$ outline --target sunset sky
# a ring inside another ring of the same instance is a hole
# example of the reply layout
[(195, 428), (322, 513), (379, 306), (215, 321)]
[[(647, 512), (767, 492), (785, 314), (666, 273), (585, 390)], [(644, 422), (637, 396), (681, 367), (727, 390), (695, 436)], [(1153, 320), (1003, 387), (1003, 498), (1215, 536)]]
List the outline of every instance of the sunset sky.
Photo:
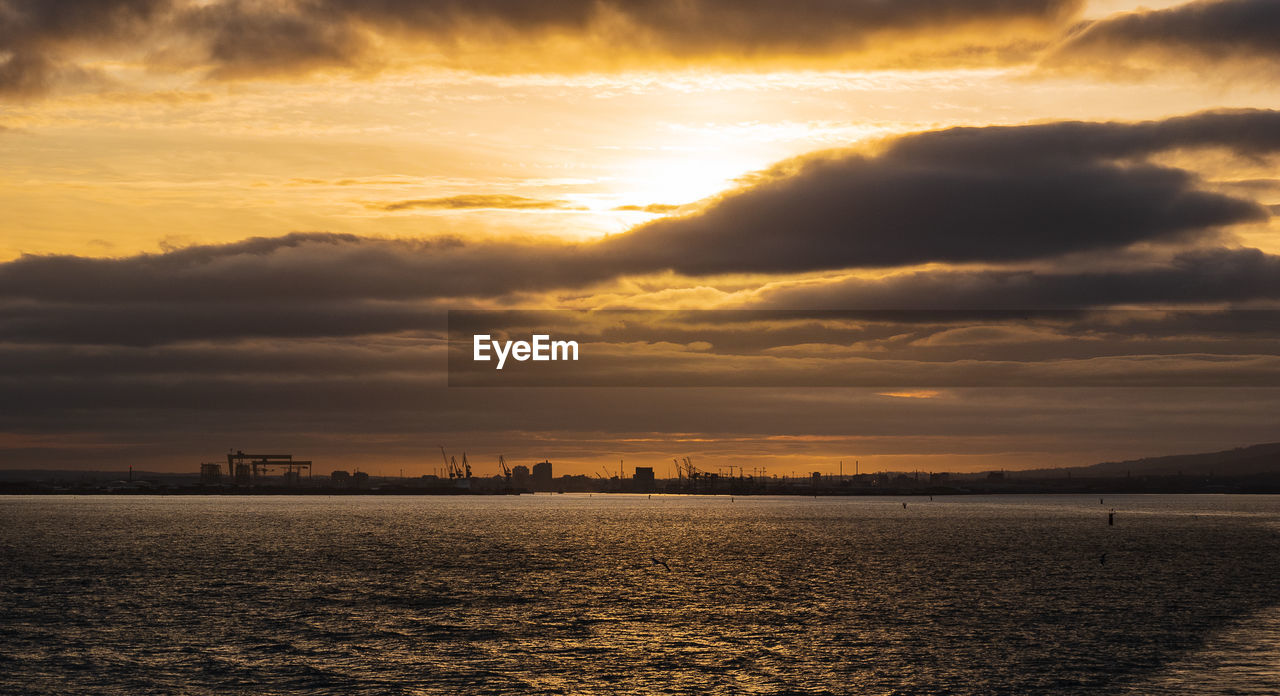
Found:
[[(832, 387), (446, 388), (444, 312), (485, 308), (810, 309), (1277, 308), (1280, 286), (1280, 3), (1270, 0), (1151, 2), (1044, 0), (548, 0), (0, 0), (0, 468), (192, 470), (232, 449), (286, 451), (329, 468), (431, 474), (442, 444), (495, 471), (498, 453), (519, 464), (550, 458), (562, 473), (597, 472), (601, 463), (657, 467), (686, 454), (709, 470), (734, 465), (788, 475), (860, 460), (863, 469), (970, 471), (1088, 464), (1107, 459), (1212, 450), (1280, 439), (1276, 331), (1146, 320), (1069, 333), (1054, 325), (1014, 331), (984, 323), (798, 336), (755, 326), (713, 337), (627, 336), (656, 355), (704, 355), (751, 370), (837, 369), (877, 357), (958, 365), (973, 358), (1033, 363), (1074, 359), (1082, 374), (1110, 369), (1097, 360), (1161, 361), (1171, 372), (1210, 361), (1259, 374), (1254, 386)], [(761, 333), (777, 337), (765, 347), (740, 340)]]

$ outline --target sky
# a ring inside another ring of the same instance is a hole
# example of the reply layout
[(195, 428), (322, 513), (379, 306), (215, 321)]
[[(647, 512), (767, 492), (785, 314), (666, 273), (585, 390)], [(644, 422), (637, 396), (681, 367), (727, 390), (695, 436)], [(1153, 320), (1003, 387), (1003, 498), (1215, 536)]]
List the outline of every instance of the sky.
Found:
[[(1274, 324), (1225, 310), (1274, 309), (1280, 296), (1280, 41), (1280, 5), (1271, 0), (1128, 3), (1122, 0), (869, 0), (745, 3), (738, 0), (363, 0), (0, 0), (0, 468), (193, 470), (231, 449), (289, 451), (326, 469), (433, 474), (441, 444), (496, 472), (498, 453), (519, 464), (550, 458), (562, 473), (597, 473), (602, 464), (662, 467), (685, 455), (706, 468), (830, 473), (855, 460), (865, 470), (973, 471), (1079, 465), (1131, 457), (1215, 450), (1280, 439)], [(448, 387), (445, 312), (462, 309), (907, 310), (962, 312), (931, 322), (780, 320), (592, 332), (590, 351), (626, 355), (643, 375), (624, 386)], [(978, 310), (1089, 309), (1089, 321), (1039, 320), (1012, 325)], [(991, 366), (1038, 376), (1024, 384), (986, 380)], [(871, 387), (849, 375), (889, 375)], [(742, 375), (705, 387), (707, 375)]]

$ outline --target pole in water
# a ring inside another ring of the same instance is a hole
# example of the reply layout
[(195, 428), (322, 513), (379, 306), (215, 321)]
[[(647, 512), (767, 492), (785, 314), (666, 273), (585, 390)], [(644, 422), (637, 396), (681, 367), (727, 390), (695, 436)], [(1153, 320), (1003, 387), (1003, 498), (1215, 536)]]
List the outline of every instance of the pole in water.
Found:
[(1108, 526), (1114, 526), (1114, 521), (1115, 511), (1111, 510), (1108, 514)]

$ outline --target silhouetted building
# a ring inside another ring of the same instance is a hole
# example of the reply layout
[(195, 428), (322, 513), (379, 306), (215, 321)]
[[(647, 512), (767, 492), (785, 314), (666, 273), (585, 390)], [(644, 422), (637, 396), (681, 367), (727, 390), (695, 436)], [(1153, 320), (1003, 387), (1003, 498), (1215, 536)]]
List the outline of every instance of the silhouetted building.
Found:
[(369, 475), (365, 472), (356, 471), (352, 476), (352, 485), (356, 488), (368, 488)]
[(526, 466), (522, 465), (518, 465), (512, 468), (512, 486), (518, 490), (526, 490), (530, 489), (531, 481), (530, 469)]
[(643, 492), (655, 490), (655, 476), (653, 467), (636, 467), (633, 477), (636, 489)]
[(552, 464), (548, 461), (543, 461), (534, 465), (532, 469), (532, 478), (533, 490), (538, 491), (549, 491), (553, 490), (553, 483)]
[(346, 486), (350, 485), (351, 477), (350, 473), (344, 470), (336, 470), (331, 473), (331, 483), (336, 486)]

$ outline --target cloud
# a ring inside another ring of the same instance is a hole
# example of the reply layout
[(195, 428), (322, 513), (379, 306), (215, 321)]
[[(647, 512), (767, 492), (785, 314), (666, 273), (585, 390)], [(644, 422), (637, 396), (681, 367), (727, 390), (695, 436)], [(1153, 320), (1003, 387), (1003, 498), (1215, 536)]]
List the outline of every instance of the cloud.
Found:
[(1049, 328), (1033, 326), (1026, 326), (1016, 323), (1005, 325), (996, 325), (977, 323), (958, 328), (948, 329), (931, 334), (914, 342), (920, 346), (990, 346), (994, 344), (1011, 344), (1022, 345), (1032, 342), (1050, 341), (1055, 342), (1089, 340), (1087, 336), (1074, 335)]
[[(493, 312), (450, 314), (450, 384), (489, 386), (801, 386), (985, 386), (1002, 385), (1205, 384), (1276, 385), (1280, 366), (1275, 311), (1136, 311), (950, 310), (935, 308), (922, 311), (807, 311), (802, 309), (689, 312)], [(580, 341), (583, 356), (579, 362), (527, 366), (514, 364), (502, 372), (470, 359), (471, 335), (527, 336), (536, 332)]]
[(0, 299), (90, 303), (101, 302), (148, 303), (162, 301), (186, 303), (339, 302), (354, 300), (390, 301), (497, 296), (527, 290), (580, 285), (612, 277), (619, 269), (598, 267), (595, 255), (582, 252), (583, 246), (552, 241), (524, 240), (469, 242), (447, 236), (420, 240), (367, 238), (348, 234), (295, 233), (273, 238), (253, 238), (234, 243), (189, 246), (158, 253), (116, 258), (97, 258), (63, 255), (25, 256), (0, 265)]
[(1280, 54), (1280, 44), (1275, 38), (1280, 32), (1280, 5), (1272, 0), (1202, 0), (1171, 8), (1118, 14), (1083, 25), (1050, 51), (1041, 62), (1048, 68), (1085, 68), (1113, 74), (1147, 75), (1165, 73), (1172, 65), (1200, 69), (1234, 65), (1271, 68), (1264, 75), (1274, 76)]
[[(444, 334), (446, 309), (511, 304), (511, 299), (484, 300), (463, 290), (497, 293), (526, 283), (535, 271), (479, 252), (468, 269), (488, 282), (470, 286), (455, 266), (464, 260), (434, 246), (358, 238), (355, 242), (310, 241), (263, 252), (194, 253), (204, 248), (114, 260), (43, 257), (35, 267), (15, 269), (23, 260), (0, 266), (0, 343), (145, 346), (252, 338), (335, 339), (401, 334), (437, 341)], [(1121, 305), (1184, 305), (1280, 300), (1280, 258), (1251, 249), (1205, 249), (1181, 254), (1164, 264), (1100, 272), (1068, 272), (1048, 270), (936, 270), (899, 273), (876, 279), (776, 281), (742, 297), (742, 307), (783, 309), (982, 310), (979, 314), (957, 316), (963, 321), (980, 321), (988, 310), (1102, 307)], [(606, 335), (607, 341), (662, 340), (685, 345), (704, 340), (720, 351), (755, 351), (779, 341), (792, 346), (839, 337), (844, 344), (891, 339), (896, 333), (868, 333), (863, 329), (835, 335), (830, 327), (800, 325), (782, 332), (775, 327), (767, 337), (702, 324), (677, 331), (667, 326), (659, 336), (648, 325), (626, 330), (621, 325)], [(556, 279), (553, 271), (538, 282), (543, 286), (582, 283), (583, 277)], [(496, 269), (503, 262), (503, 270), (484, 276), (484, 264)], [(533, 246), (511, 257), (538, 253)]]
[(544, 200), (504, 194), (471, 194), (436, 198), (404, 200), (385, 203), (368, 203), (368, 207), (389, 211), (397, 211), (415, 209), (441, 209), (445, 210), (474, 209), (548, 210), (580, 210), (584, 209), (565, 200)]
[[(0, 297), (10, 333), (31, 330), (47, 321), (30, 303), (68, 303), (82, 307), (168, 303), (262, 310), (275, 305), (333, 305), (361, 313), (360, 303), (467, 301), (562, 288), (580, 288), (620, 278), (672, 271), (689, 276), (754, 273), (773, 274), (918, 265), (929, 262), (1020, 262), (1049, 259), (1070, 253), (1121, 249), (1142, 243), (1215, 244), (1225, 226), (1268, 219), (1269, 211), (1254, 201), (1210, 191), (1192, 172), (1149, 164), (1147, 155), (1191, 147), (1225, 147), (1255, 159), (1280, 149), (1280, 111), (1217, 112), (1146, 123), (1055, 123), (1017, 127), (953, 129), (905, 136), (886, 144), (881, 153), (823, 153), (782, 164), (750, 184), (682, 217), (658, 220), (594, 242), (574, 243), (541, 239), (466, 241), (457, 238), (377, 239), (326, 233), (300, 233), (126, 257), (26, 256), (0, 265)], [(1270, 257), (1195, 251), (1171, 270), (1094, 278), (1076, 294), (1071, 281), (1052, 275), (1014, 296), (1059, 307), (1071, 296), (1083, 304), (1160, 299), (1177, 290), (1164, 285), (1165, 273), (1208, 272), (1223, 263), (1241, 278), (1270, 263)], [(1016, 291), (1024, 275), (934, 276), (960, 285), (932, 289), (959, 298), (970, 283), (975, 297), (1002, 285)], [(867, 298), (879, 292), (906, 306), (916, 306), (906, 285), (859, 289)], [(1218, 284), (1198, 284), (1205, 299), (1249, 290), (1220, 275)], [(299, 310), (283, 323), (303, 321), (309, 314)], [(369, 321), (390, 309), (368, 309)], [(439, 205), (482, 202), (468, 197)]]
[(624, 205), (615, 207), (614, 210), (619, 211), (642, 212), (654, 214), (665, 215), (679, 211), (686, 206), (674, 204), (661, 204), (656, 203), (644, 205)]
[(1104, 122), (1060, 121), (1029, 125), (950, 128), (913, 134), (891, 141), (888, 146), (889, 155), (913, 161), (945, 160), (955, 162), (970, 160), (981, 166), (996, 166), (1003, 162), (1029, 162), (1051, 160), (1065, 164), (1083, 160), (1101, 161), (1130, 160), (1164, 152), (1196, 148), (1222, 148), (1238, 156), (1250, 159), (1280, 153), (1280, 111), (1260, 109), (1207, 110), (1189, 115), (1137, 122)]
[(47, 89), (61, 75), (75, 73), (86, 56), (141, 59), (153, 69), (199, 69), (217, 80), (300, 74), (328, 68), (375, 70), (393, 63), (432, 63), (472, 69), (510, 71), (573, 71), (683, 63), (817, 59), (869, 66), (911, 67), (921, 63), (952, 65), (1024, 60), (1030, 46), (1041, 45), (1081, 13), (1082, 0), (917, 0), (836, 2), (801, 0), (783, 5), (722, 0), (549, 0), (545, 2), (513, 2), (509, 0), (281, 0), (261, 3), (250, 0), (5, 0), (0, 5), (0, 57), (0, 91), (31, 94)]
[[(205, 43), (206, 59), (212, 64), (211, 77), (231, 78), (303, 72), (327, 66), (348, 64), (367, 49), (367, 40), (357, 26), (313, 3), (277, 3), (265, 4), (231, 1), (190, 7), (178, 17), (177, 24), (196, 41)], [(312, 7), (314, 15), (306, 10)]]
[(82, 49), (125, 52), (133, 48), (130, 44), (149, 32), (152, 23), (163, 17), (170, 4), (168, 0), (4, 0), (0, 5), (0, 94), (24, 96), (43, 92), (56, 80), (82, 80), (92, 77), (92, 71), (75, 64), (75, 58)]
[[(426, 42), (441, 61), (472, 67), (498, 67), (504, 71), (597, 68), (631, 62), (695, 61), (859, 54), (866, 56), (891, 45), (924, 56), (938, 55), (950, 62), (970, 62), (985, 53), (1014, 50), (1014, 46), (1063, 26), (1080, 13), (1080, 0), (1040, 0), (1012, 3), (1002, 0), (901, 0), (891, 3), (864, 1), (841, 3), (807, 0), (780, 5), (720, 0), (552, 0), (533, 4), (503, 0), (413, 2), (406, 0), (313, 0), (262, 6), (239, 2), (222, 2), (188, 11), (183, 21), (196, 38), (207, 37), (217, 74), (234, 76), (285, 69), (304, 71), (319, 65), (365, 65), (386, 58), (374, 48), (396, 42)], [(496, 48), (532, 41), (540, 49), (515, 56)], [(937, 47), (923, 48), (925, 37)]]
[(5, 0), (0, 3), (0, 95), (31, 96), (63, 83), (109, 84), (110, 80), (90, 64), (103, 59), (140, 62), (153, 71), (193, 71), (218, 80), (288, 77), (335, 69), (365, 73), (418, 63), (489, 72), (572, 72), (714, 64), (835, 65), (848, 69), (947, 67), (1038, 62), (1047, 70), (1079, 68), (1130, 73), (1163, 72), (1172, 64), (1199, 67), (1228, 63), (1275, 66), (1278, 49), (1272, 37), (1280, 26), (1280, 12), (1271, 0), (1228, 0), (1196, 2), (1163, 10), (1126, 13), (1078, 24), (1083, 0), (899, 0), (895, 2), (803, 0), (782, 5), (721, 0), (554, 0), (539, 3), (439, 0), (283, 0), (259, 3), (249, 0)]
[(775, 307), (897, 309), (919, 308), (1026, 309), (1091, 307), (1118, 305), (1242, 302), (1261, 299), (1280, 300), (1280, 258), (1254, 249), (1212, 248), (1181, 253), (1165, 264), (1121, 270), (1090, 272), (1055, 272), (1051, 270), (939, 270), (904, 273), (873, 280), (854, 278), (764, 288), (757, 297), (758, 306)]
[(882, 392), (877, 395), (894, 398), (923, 399), (931, 399), (943, 396), (943, 392), (932, 390), (913, 390), (909, 391)]
[(42, 56), (14, 52), (0, 63), (0, 93), (27, 95), (43, 91), (57, 69), (51, 62)]
[(602, 243), (599, 251), (609, 259), (627, 259), (629, 264), (695, 275), (742, 272), (783, 273), (821, 269), (886, 267), (933, 262), (1012, 261), (1047, 257), (1073, 252), (1122, 247), (1139, 242), (1184, 240), (1200, 237), (1217, 227), (1266, 219), (1269, 213), (1254, 202), (1198, 190), (1196, 178), (1188, 172), (1148, 165), (1114, 165), (1085, 159), (1071, 164), (1029, 160), (988, 164), (960, 161), (911, 162), (889, 155), (877, 157), (848, 156), (837, 160), (815, 160), (802, 164), (797, 172), (725, 197), (699, 214), (653, 223)]
[[(1177, 435), (1265, 439), (1275, 395), (1195, 392), (1169, 403), (1171, 390), (1121, 397), (1100, 389), (1060, 396), (1040, 391), (1034, 399), (996, 405), (977, 399), (865, 399), (846, 390), (683, 390), (679, 400), (660, 390), (443, 389), (440, 336), (444, 307), (470, 301), (463, 290), (521, 285), (533, 278), (543, 287), (573, 281), (574, 247), (517, 244), (472, 246), (455, 241), (374, 240), (346, 235), (300, 234), (115, 259), (31, 257), (0, 265), (0, 381), (7, 397), (0, 406), (0, 432), (107, 433), (132, 464), (153, 457), (166, 468), (242, 442), (260, 442), (323, 458), (399, 456), (410, 462), (439, 441), (552, 458), (620, 451), (619, 435), (652, 438), (648, 451), (699, 446), (673, 443), (672, 432), (709, 439), (742, 437), (760, 452), (760, 436), (854, 437), (842, 446), (865, 453), (871, 436), (920, 442), (945, 437), (945, 447), (983, 447), (982, 437), (1040, 448), (1055, 437), (1131, 445), (1136, 432), (1165, 447), (1170, 419), (1181, 419)], [(659, 336), (675, 347), (638, 365), (665, 371), (638, 380), (679, 384), (749, 373), (761, 383), (829, 383), (833, 376), (850, 382), (980, 384), (991, 377), (980, 368), (937, 363), (973, 352), (973, 345), (928, 345), (927, 337), (967, 323), (960, 319), (912, 328), (859, 325), (835, 332), (811, 322), (777, 333), (750, 326), (674, 331)], [(1253, 250), (1204, 250), (1158, 269), (1084, 278), (1042, 271), (1000, 277), (978, 272), (940, 271), (904, 275), (931, 282), (884, 293), (879, 301), (956, 305), (1002, 297), (1001, 291), (1033, 301), (1133, 298), (1202, 301), (1206, 298), (1275, 296), (1280, 260)], [(1217, 328), (1231, 343), (1193, 340), (1206, 326), (1157, 320), (1137, 327), (1109, 327), (1115, 338), (1095, 347), (1101, 361), (1072, 353), (1080, 345), (1027, 336), (1033, 345), (974, 335), (988, 360), (1061, 361), (1059, 365), (1031, 365), (1022, 373), (1030, 383), (1080, 384), (1086, 378), (1119, 382), (1138, 374), (1161, 384), (1233, 379), (1274, 380), (1274, 365), (1248, 357), (1276, 355), (1274, 341), (1255, 344)], [(767, 350), (824, 338), (885, 344), (886, 350), (812, 356)], [(1146, 360), (1127, 357), (1161, 331), (1175, 335), (1172, 347), (1232, 355), (1232, 361), (1168, 355)], [(85, 461), (79, 450), (0, 448), (6, 461), (72, 463)], [(863, 292), (825, 296), (838, 307), (876, 305)], [(966, 287), (993, 279), (993, 289), (978, 293)], [(711, 344), (710, 350), (688, 350), (697, 339)], [(482, 285), (467, 285), (469, 273), (479, 273)], [(608, 341), (632, 338), (615, 329)]]
[(1194, 172), (1149, 164), (1147, 156), (1183, 148), (1222, 147), (1253, 158), (1280, 151), (1280, 111), (1207, 112), (1163, 121), (1132, 123), (1065, 122), (1011, 127), (959, 128), (909, 135), (889, 142), (879, 154), (836, 152), (815, 154), (784, 163), (756, 177), (757, 183), (727, 194), (695, 214), (652, 222), (600, 243), (597, 252), (609, 262), (623, 258), (632, 266), (696, 275), (741, 272), (782, 273), (824, 269), (885, 267), (933, 262), (1011, 261), (1049, 257), (1072, 252), (1120, 248), (1140, 242), (1173, 242), (1212, 237), (1220, 227), (1268, 219), (1270, 211), (1253, 201), (1206, 190)]

